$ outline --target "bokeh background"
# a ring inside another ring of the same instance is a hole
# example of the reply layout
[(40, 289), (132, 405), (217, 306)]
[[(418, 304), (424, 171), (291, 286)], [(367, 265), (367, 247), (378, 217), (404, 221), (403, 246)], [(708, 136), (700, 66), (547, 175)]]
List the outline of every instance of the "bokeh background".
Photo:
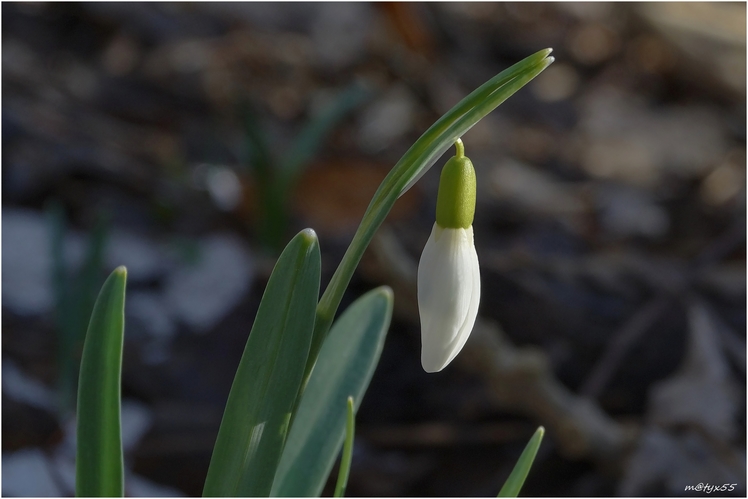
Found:
[(308, 226), (318, 231), (323, 255), (323, 285), (329, 280), (380, 180), (424, 130), (466, 94), (501, 70), (544, 47), (554, 47), (555, 64), (462, 137), (480, 179), (475, 230), (484, 293), (476, 330), (459, 358), (440, 374), (423, 373), (413, 273), (432, 225), (440, 162), (397, 204), (364, 258), (342, 306), (378, 284), (394, 288), (397, 306), (385, 349), (360, 412), (348, 496), (494, 496), (535, 428), (544, 424), (547, 434), (523, 494), (536, 496), (687, 495), (686, 485), (735, 483), (733, 495), (746, 494), (746, 274), (745, 262), (746, 152), (746, 3), (210, 3), (2, 3), (2, 489), (3, 495), (72, 495), (72, 404), (79, 342), (93, 298), (108, 272), (124, 263), (129, 271), (123, 388), (129, 495), (200, 495), (227, 393), (274, 259), (291, 235)]

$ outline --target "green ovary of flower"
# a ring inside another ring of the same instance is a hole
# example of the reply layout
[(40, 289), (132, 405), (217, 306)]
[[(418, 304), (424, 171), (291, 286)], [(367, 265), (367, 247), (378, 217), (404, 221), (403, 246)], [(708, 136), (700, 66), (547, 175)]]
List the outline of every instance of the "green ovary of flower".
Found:
[(471, 160), (464, 156), (464, 146), (459, 138), (455, 144), (457, 150), (455, 156), (449, 159), (442, 169), (437, 199), (436, 222), (443, 228), (462, 228), (466, 229), (472, 225), (476, 203), (476, 175)]

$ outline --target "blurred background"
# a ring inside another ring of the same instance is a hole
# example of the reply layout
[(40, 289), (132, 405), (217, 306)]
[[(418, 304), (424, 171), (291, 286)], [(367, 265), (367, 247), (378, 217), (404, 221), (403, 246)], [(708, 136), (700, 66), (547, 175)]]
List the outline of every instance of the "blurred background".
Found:
[(398, 202), (363, 259), (340, 310), (368, 289), (387, 283), (395, 290), (396, 311), (382, 358), (359, 413), (348, 496), (495, 496), (536, 426), (545, 425), (546, 437), (524, 491), (528, 496), (689, 495), (686, 485), (735, 483), (734, 495), (746, 495), (746, 219), (746, 3), (167, 3), (54, 4), (5, 2), (2, 10), (2, 495), (73, 495), (74, 394), (80, 345), (93, 301), (107, 274), (121, 263), (129, 267), (122, 405), (129, 495), (200, 495), (230, 384), (275, 257), (296, 231), (312, 226), (321, 237), (323, 286), (329, 281), (377, 185), (404, 152), (440, 115), (493, 75), (542, 48), (554, 47), (555, 64), (462, 137), (480, 181), (474, 230), (484, 286), (479, 321), (461, 356), (440, 374), (422, 372), (414, 278), (416, 265), (432, 226), (439, 171), (446, 157)]

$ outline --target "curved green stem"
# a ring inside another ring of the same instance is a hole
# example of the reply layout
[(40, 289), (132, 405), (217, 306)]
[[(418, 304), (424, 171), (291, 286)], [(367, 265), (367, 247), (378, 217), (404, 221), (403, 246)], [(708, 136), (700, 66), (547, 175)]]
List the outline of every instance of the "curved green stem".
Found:
[(332, 323), (345, 290), (366, 248), (399, 196), (418, 180), (449, 147), (481, 119), (548, 67), (554, 60), (550, 55), (552, 49), (544, 49), (530, 56), (497, 75), (470, 94), (433, 124), (402, 157), (379, 186), (366, 211), (352, 241), (318, 304), (310, 354), (307, 362), (305, 379), (308, 379), (322, 344)]
[(459, 158), (463, 158), (465, 154), (464, 147), (462, 140), (458, 138), (455, 142), (455, 149), (456, 147), (455, 157)]

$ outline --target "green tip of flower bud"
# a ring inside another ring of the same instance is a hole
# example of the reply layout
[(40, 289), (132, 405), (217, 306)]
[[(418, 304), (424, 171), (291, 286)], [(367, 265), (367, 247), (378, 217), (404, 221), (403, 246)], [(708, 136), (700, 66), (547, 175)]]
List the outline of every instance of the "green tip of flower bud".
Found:
[(462, 142), (459, 138), (455, 143), (456, 149), (456, 155), (448, 160), (441, 172), (437, 201), (436, 216), (436, 223), (443, 228), (467, 228), (472, 225), (476, 206), (476, 178), (474, 168), (470, 159), (464, 156), (464, 147)]
[(456, 158), (463, 158), (464, 156), (464, 145), (461, 139), (459, 137), (455, 142), (455, 146), (456, 150), (455, 155)]

